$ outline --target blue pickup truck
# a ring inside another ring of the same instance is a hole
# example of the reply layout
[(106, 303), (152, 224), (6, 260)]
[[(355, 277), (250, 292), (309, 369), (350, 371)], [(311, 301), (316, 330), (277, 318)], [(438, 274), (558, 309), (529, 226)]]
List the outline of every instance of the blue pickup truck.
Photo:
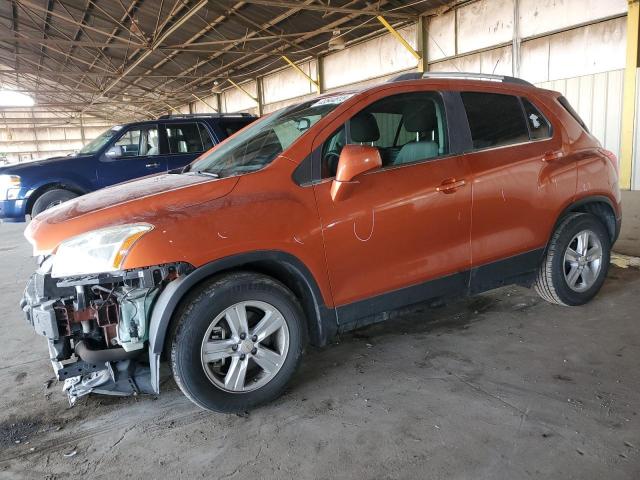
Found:
[(39, 213), (58, 204), (89, 192), (108, 186), (140, 177), (170, 171), (184, 167), (201, 154), (256, 119), (256, 117), (248, 114), (199, 114), (193, 115), (167, 115), (154, 120), (115, 126), (107, 130), (73, 155), (14, 165), (0, 167), (0, 221), (23, 222), (27, 214), (33, 217)]

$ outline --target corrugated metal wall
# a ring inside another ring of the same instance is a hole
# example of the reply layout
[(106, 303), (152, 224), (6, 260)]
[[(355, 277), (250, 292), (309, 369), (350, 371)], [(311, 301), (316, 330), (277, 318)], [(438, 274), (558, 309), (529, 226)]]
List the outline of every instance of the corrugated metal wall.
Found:
[(561, 92), (569, 101), (579, 114), (590, 130), (600, 141), (605, 148), (613, 152), (619, 157), (620, 153), (621, 125), (623, 98), (623, 69), (607, 72), (535, 84), (540, 87)]

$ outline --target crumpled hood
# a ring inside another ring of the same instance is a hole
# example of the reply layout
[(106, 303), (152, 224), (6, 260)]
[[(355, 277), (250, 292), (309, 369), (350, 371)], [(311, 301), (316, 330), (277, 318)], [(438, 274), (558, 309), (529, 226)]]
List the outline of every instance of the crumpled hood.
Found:
[(178, 212), (188, 215), (190, 207), (218, 199), (230, 193), (238, 182), (239, 177), (232, 177), (221, 179), (198, 175), (186, 174), (164, 174), (144, 178), (124, 183), (93, 192), (50, 209), (35, 217), (25, 229), (25, 236), (34, 247), (34, 253), (45, 254), (52, 252), (62, 240), (96, 229), (122, 224), (145, 222), (154, 225), (167, 221), (167, 217)]

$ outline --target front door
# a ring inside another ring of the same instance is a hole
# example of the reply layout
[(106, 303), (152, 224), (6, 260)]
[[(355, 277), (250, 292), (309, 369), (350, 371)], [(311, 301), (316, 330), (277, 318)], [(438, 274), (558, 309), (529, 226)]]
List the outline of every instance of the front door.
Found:
[[(323, 180), (314, 186), (324, 239), (329, 276), (335, 304), (345, 312), (341, 322), (349, 321), (348, 309), (355, 307), (354, 303), (383, 293), (395, 292), (367, 304), (373, 313), (441, 294), (443, 286), (463, 288), (466, 280), (466, 272), (470, 265), (470, 226), (471, 188), (465, 182), (467, 169), (464, 157), (450, 154), (444, 105), (439, 93), (426, 91), (393, 95), (375, 101), (355, 115), (343, 126), (328, 136), (320, 134), (316, 140), (314, 151), (322, 163)], [(346, 143), (373, 145), (379, 149), (384, 167), (362, 175), (346, 197), (338, 201), (332, 200), (330, 190), (341, 148)], [(365, 313), (359, 304), (356, 315)], [(424, 282), (441, 279), (433, 284)]]
[(146, 125), (144, 126), (133, 126), (124, 131), (121, 135), (103, 155), (99, 164), (97, 173), (98, 183), (100, 188), (145, 176), (167, 172), (167, 157), (161, 152), (157, 125)]

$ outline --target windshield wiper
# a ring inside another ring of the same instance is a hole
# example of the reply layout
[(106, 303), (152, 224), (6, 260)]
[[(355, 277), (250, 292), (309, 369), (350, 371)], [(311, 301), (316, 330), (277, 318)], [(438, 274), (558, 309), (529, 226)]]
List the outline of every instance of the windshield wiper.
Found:
[(209, 172), (201, 170), (197, 170), (199, 171), (194, 171), (193, 173), (200, 175), (213, 177), (214, 178), (220, 178), (220, 175), (216, 173)]

